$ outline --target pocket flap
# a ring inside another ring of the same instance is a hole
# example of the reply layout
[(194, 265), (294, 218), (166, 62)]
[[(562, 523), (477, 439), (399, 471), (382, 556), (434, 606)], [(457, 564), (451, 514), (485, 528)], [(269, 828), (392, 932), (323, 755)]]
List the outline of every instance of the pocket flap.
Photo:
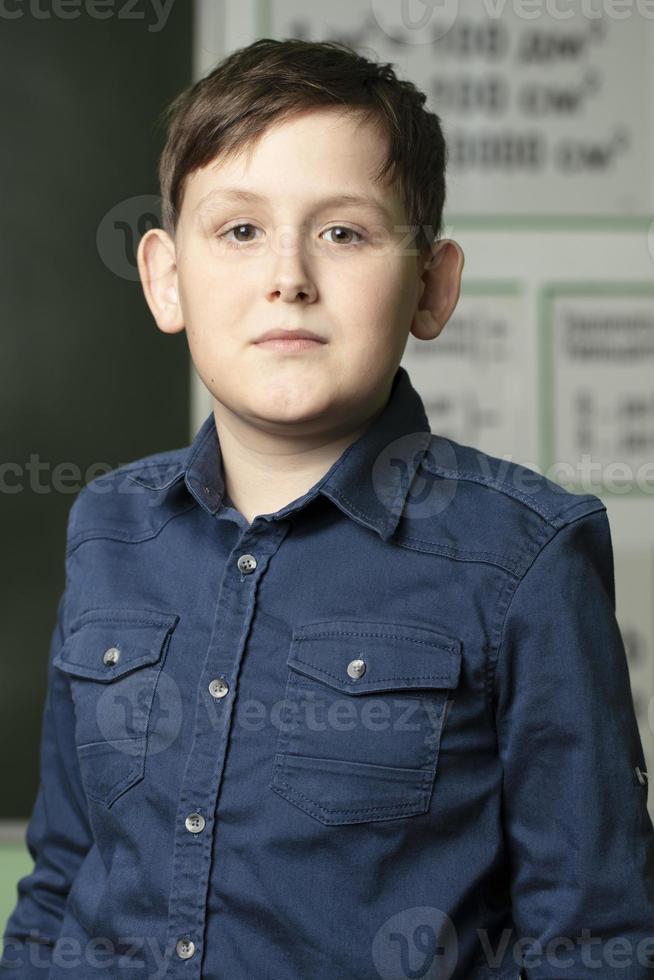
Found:
[[(130, 610), (92, 609), (84, 612), (71, 625), (71, 631), (58, 654), (53, 660), (54, 666), (68, 674), (101, 682), (109, 682), (137, 668), (154, 663), (160, 659), (167, 635), (173, 630), (179, 618), (177, 614), (146, 609)], [(105, 663), (105, 655), (110, 652)]]
[[(300, 673), (323, 682), (343, 692), (354, 694), (379, 691), (428, 688), (455, 688), (458, 684), (461, 660), (461, 641), (429, 628), (380, 622), (368, 622), (357, 620), (342, 620), (307, 624), (293, 630), (288, 666)], [(366, 667), (358, 678), (348, 675), (348, 665), (355, 660), (362, 660)]]

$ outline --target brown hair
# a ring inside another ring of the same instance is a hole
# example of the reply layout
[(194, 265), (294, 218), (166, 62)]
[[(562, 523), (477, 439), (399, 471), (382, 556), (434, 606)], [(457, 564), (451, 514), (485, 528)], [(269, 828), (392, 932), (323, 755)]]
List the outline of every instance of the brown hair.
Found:
[(374, 179), (381, 182), (389, 172), (396, 185), (420, 253), (440, 237), (445, 191), (446, 146), (438, 115), (423, 108), (427, 97), (412, 82), (398, 79), (391, 64), (370, 61), (342, 42), (313, 42), (292, 38), (281, 40), (263, 38), (232, 52), (203, 78), (182, 92), (164, 110), (162, 119), (169, 129), (158, 167), (162, 201), (162, 220), (165, 230), (174, 237), (183, 199), (186, 177), (221, 155), (226, 156), (253, 145), (273, 121), (278, 122), (311, 107), (340, 106), (346, 111), (361, 113), (364, 119), (380, 124), (388, 139), (388, 156)]

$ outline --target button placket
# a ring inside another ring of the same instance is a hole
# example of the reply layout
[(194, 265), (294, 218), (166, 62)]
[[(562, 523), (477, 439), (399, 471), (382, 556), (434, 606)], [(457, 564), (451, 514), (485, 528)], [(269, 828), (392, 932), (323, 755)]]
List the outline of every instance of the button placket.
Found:
[[(213, 701), (220, 700), (222, 722), (203, 711), (197, 711), (193, 741), (193, 764), (189, 765), (180, 794), (180, 804), (183, 808), (180, 823), (186, 843), (176, 833), (174, 871), (169, 900), (169, 916), (167, 940), (177, 952), (177, 958), (191, 960), (185, 968), (189, 977), (199, 978), (201, 950), (184, 931), (193, 925), (202, 928), (204, 920), (191, 923), (188, 919), (189, 908), (195, 905), (199, 887), (206, 897), (211, 870), (211, 847), (192, 846), (186, 834), (201, 835), (210, 825), (202, 814), (213, 812), (223, 775), (232, 703), (227, 696), (238, 679), (242, 646), (236, 653), (233, 663), (225, 658), (225, 637), (238, 637), (248, 632), (256, 604), (249, 597), (250, 589), (241, 588), (246, 576), (252, 576), (248, 583), (256, 593), (256, 581), (263, 566), (277, 550), (289, 528), (284, 524), (265, 528), (265, 534), (258, 557), (246, 551), (232, 555), (231, 562), (238, 569), (240, 581), (226, 567), (218, 600), (223, 625), (231, 617), (233, 627), (221, 636), (213, 630), (205, 665), (204, 681)], [(173, 965), (170, 972), (171, 978), (177, 974)], [(209, 773), (213, 777), (208, 784)]]

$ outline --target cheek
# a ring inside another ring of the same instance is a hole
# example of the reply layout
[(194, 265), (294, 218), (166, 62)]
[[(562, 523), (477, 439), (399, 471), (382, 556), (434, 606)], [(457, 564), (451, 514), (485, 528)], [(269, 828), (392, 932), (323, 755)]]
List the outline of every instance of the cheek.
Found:
[(366, 328), (374, 331), (376, 335), (397, 331), (404, 323), (410, 313), (415, 288), (405, 270), (396, 263), (389, 263), (380, 261), (356, 277), (356, 281), (348, 284), (346, 302), (352, 316), (362, 329)]

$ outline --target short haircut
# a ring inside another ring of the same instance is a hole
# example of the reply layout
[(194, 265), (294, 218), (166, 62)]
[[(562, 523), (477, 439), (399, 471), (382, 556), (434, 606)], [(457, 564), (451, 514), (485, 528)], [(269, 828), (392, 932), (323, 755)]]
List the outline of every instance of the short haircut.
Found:
[(163, 228), (174, 238), (183, 201), (186, 177), (220, 156), (225, 158), (252, 147), (269, 126), (312, 108), (336, 107), (379, 125), (387, 137), (387, 156), (374, 180), (395, 182), (418, 253), (432, 247), (441, 236), (447, 150), (438, 115), (425, 109), (426, 95), (410, 81), (398, 79), (390, 63), (376, 63), (342, 42), (314, 42), (291, 38), (280, 40), (263, 38), (232, 52), (207, 75), (180, 93), (164, 110), (161, 120), (167, 128), (167, 138), (159, 163)]

